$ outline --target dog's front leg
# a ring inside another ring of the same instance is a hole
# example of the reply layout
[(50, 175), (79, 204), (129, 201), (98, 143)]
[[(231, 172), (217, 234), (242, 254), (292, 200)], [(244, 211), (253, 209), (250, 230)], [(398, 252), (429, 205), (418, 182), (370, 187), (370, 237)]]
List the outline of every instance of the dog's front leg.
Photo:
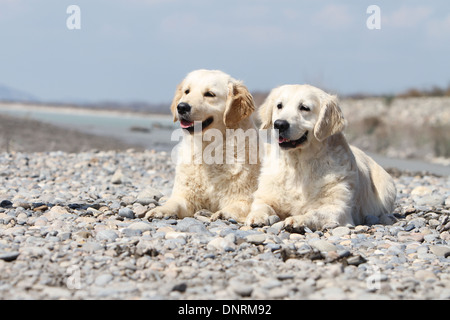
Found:
[(240, 223), (244, 223), (247, 215), (250, 210), (250, 203), (246, 200), (242, 200), (240, 201), (235, 201), (232, 203), (223, 207), (212, 215), (211, 220), (214, 221), (218, 219), (233, 219)]
[(352, 225), (354, 224), (352, 217), (350, 207), (331, 205), (325, 205), (309, 211), (304, 214), (291, 216), (285, 219), (284, 227), (287, 231), (300, 233), (304, 233), (304, 227), (307, 227), (312, 230), (330, 229), (337, 226)]
[(266, 226), (270, 224), (269, 217), (273, 215), (277, 215), (274, 209), (268, 204), (261, 199), (255, 199), (251, 206), (251, 210), (246, 219), (245, 224), (249, 226), (256, 227)]

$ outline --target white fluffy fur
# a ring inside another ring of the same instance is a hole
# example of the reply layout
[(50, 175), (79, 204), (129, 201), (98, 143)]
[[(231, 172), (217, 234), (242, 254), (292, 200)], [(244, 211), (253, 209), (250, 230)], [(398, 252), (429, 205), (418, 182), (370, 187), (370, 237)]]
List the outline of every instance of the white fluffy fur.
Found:
[[(205, 141), (196, 145), (193, 140), (203, 135), (211, 128), (219, 130), (223, 135), (223, 141), (226, 142), (226, 128), (256, 129), (250, 114), (255, 110), (253, 99), (245, 86), (239, 81), (220, 71), (214, 70), (197, 70), (188, 74), (186, 78), (178, 85), (171, 108), (175, 121), (179, 120), (180, 116), (177, 112), (177, 105), (181, 102), (188, 103), (192, 108), (190, 115), (191, 121), (203, 121), (212, 116), (214, 119), (212, 124), (203, 132), (185, 136), (178, 151), (178, 161), (173, 191), (171, 196), (165, 204), (152, 210), (147, 214), (147, 218), (160, 218), (172, 216), (181, 218), (191, 216), (202, 209), (214, 213), (211, 219), (226, 218), (232, 218), (240, 222), (244, 222), (252, 201), (252, 196), (257, 186), (257, 179), (260, 168), (259, 159), (257, 164), (242, 163), (224, 164), (207, 164), (203, 162), (197, 163), (194, 159), (199, 152), (203, 152), (213, 142)], [(204, 96), (207, 91), (214, 93), (213, 97)]]
[[(246, 220), (246, 224), (255, 226), (268, 224), (269, 216), (276, 215), (285, 220), (285, 227), (296, 230), (306, 226), (314, 230), (339, 225), (352, 225), (364, 223), (365, 216), (372, 215), (382, 218), (388, 213), (392, 212), (396, 194), (394, 182), (388, 173), (361, 150), (348, 144), (342, 132), (346, 124), (336, 98), (317, 88), (307, 85), (285, 85), (272, 90), (259, 112), (263, 128), (273, 128), (273, 124), (277, 119), (289, 121), (290, 125), (288, 135), (289, 140), (297, 140), (308, 130), (307, 141), (293, 149), (281, 149), (278, 154), (269, 148), (279, 148), (279, 145), (268, 145), (263, 161), (258, 188), (254, 195), (254, 201), (251, 207), (251, 211)], [(300, 105), (308, 107), (310, 111), (300, 109)], [(282, 109), (277, 107), (281, 103)]]

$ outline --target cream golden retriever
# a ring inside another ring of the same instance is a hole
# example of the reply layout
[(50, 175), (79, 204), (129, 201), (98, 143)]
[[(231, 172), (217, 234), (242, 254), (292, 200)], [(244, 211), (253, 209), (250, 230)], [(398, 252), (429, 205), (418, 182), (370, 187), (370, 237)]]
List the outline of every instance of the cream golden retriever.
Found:
[[(393, 180), (388, 173), (361, 150), (348, 144), (342, 132), (346, 124), (336, 98), (317, 88), (307, 85), (286, 85), (273, 89), (259, 110), (262, 128), (275, 128), (278, 132), (278, 143), (268, 146), (263, 160), (259, 183), (246, 224), (254, 226), (268, 225), (269, 216), (276, 215), (285, 220), (284, 224), (286, 229), (299, 232), (305, 227), (315, 230), (343, 225), (363, 224), (365, 216), (372, 215), (379, 217), (382, 221), (392, 210), (396, 195), (396, 190)], [(273, 148), (280, 148), (277, 152), (273, 152)]]
[[(255, 109), (253, 98), (243, 83), (218, 70), (197, 70), (188, 74), (184, 80), (178, 85), (171, 107), (175, 122), (179, 121), (181, 126), (185, 131), (185, 135), (178, 148), (178, 153), (175, 179), (172, 194), (165, 204), (150, 211), (146, 215), (147, 219), (170, 217), (177, 217), (181, 218), (192, 216), (199, 211), (212, 213), (212, 219), (234, 219), (239, 222), (245, 222), (245, 218), (249, 211), (252, 201), (252, 196), (257, 186), (257, 179), (260, 168), (259, 158), (253, 164), (249, 161), (238, 161), (236, 153), (240, 147), (249, 156), (248, 148), (244, 146), (231, 147), (231, 156), (229, 149), (225, 150), (227, 145), (226, 134), (236, 129), (249, 130), (256, 130), (251, 114)], [(205, 153), (215, 155), (214, 161), (209, 161), (204, 157)], [(215, 139), (211, 138), (211, 132), (216, 134)]]

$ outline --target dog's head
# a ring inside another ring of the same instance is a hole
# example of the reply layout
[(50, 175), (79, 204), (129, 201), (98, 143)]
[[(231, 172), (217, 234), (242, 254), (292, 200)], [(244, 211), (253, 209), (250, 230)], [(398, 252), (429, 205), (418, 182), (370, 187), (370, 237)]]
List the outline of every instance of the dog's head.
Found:
[(299, 148), (305, 148), (314, 140), (321, 142), (327, 138), (343, 130), (346, 124), (341, 110), (338, 105), (336, 97), (330, 95), (315, 87), (307, 85), (286, 85), (273, 89), (259, 110), (259, 114), (261, 121), (261, 125), (263, 129), (273, 128), (278, 130), (279, 134), (279, 144), (282, 149), (289, 150)]
[[(255, 109), (253, 98), (246, 87), (241, 82), (218, 70), (202, 70), (191, 71), (186, 77), (177, 87), (174, 98), (171, 105), (171, 110), (174, 117), (174, 122), (179, 120), (181, 127), (193, 133), (199, 130), (203, 131), (208, 128), (216, 128), (222, 130), (229, 128), (235, 128), (239, 127), (239, 123), (250, 116)], [(195, 127), (201, 124), (201, 128)]]

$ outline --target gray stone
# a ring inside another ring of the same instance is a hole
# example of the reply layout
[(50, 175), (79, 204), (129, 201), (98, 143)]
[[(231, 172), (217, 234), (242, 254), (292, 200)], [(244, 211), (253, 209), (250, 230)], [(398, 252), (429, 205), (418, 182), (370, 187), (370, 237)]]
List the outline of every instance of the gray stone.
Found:
[(357, 256), (353, 256), (346, 259), (348, 260), (346, 260), (349, 265), (352, 265), (357, 266), (363, 263), (367, 262), (367, 260), (363, 257), (360, 255), (355, 255)]
[(132, 230), (136, 230), (142, 232), (154, 230), (154, 228), (151, 223), (140, 221), (139, 222), (135, 222), (129, 225), (128, 228), (128, 229)]
[(141, 232), (143, 231), (136, 229), (124, 228), (126, 229), (122, 229), (121, 232), (125, 237), (132, 237), (139, 236), (143, 233)]
[(118, 169), (113, 175), (111, 179), (111, 183), (114, 184), (121, 184), (123, 181), (123, 177), (124, 179), (121, 169)]
[[(450, 295), (446, 289), (450, 236), (450, 209), (436, 204), (431, 196), (450, 198), (450, 178), (429, 175), (396, 173), (393, 178), (397, 188), (397, 197), (392, 214), (398, 219), (388, 223), (384, 219), (368, 221), (371, 225), (336, 227), (314, 232), (304, 227), (305, 235), (290, 233), (283, 229), (284, 222), (274, 217), (270, 227), (253, 228), (225, 220), (210, 221), (209, 215), (196, 214), (195, 218), (138, 220), (159, 201), (168, 200), (162, 194), (148, 189), (149, 185), (167, 195), (171, 193), (174, 182), (175, 165), (171, 160), (171, 154), (149, 150), (129, 151), (91, 151), (78, 153), (48, 152), (29, 153), (21, 152), (0, 153), (0, 201), (7, 199), (14, 205), (0, 208), (0, 300), (9, 298), (33, 300), (51, 299), (169, 299), (203, 300), (208, 299), (322, 299), (326, 298), (349, 299), (371, 298), (404, 299), (447, 299)], [(124, 206), (134, 211), (134, 220), (117, 215)], [(111, 178), (119, 167), (123, 174), (120, 185), (111, 184)], [(375, 278), (377, 288), (369, 288), (369, 281)], [(183, 284), (179, 290), (173, 290), (176, 284)]]
[(256, 244), (256, 245), (264, 243), (264, 242), (266, 239), (266, 235), (264, 234), (252, 234), (245, 237), (246, 241), (250, 242), (248, 243)]
[[(140, 192), (137, 198), (137, 202), (143, 204), (144, 206), (144, 203), (141, 203), (147, 201), (150, 199), (152, 199), (156, 201), (159, 201), (160, 198), (163, 197), (163, 194), (159, 191), (154, 188), (150, 187), (146, 187), (143, 191)], [(150, 204), (148, 203), (146, 203), (145, 205)], [(153, 202), (149, 202), (151, 203), (155, 203)]]
[(1, 253), (0, 251), (0, 260), (6, 261), (8, 262), (16, 260), (20, 253), (16, 251), (11, 251), (13, 252), (5, 252)]
[(242, 297), (250, 297), (253, 291), (253, 287), (250, 285), (240, 282), (231, 282), (230, 285), (231, 289), (238, 295)]
[(151, 205), (149, 204), (153, 204), (157, 205), (159, 203), (153, 198), (149, 198), (139, 197), (141, 198), (137, 198), (136, 203), (138, 203), (144, 206)]
[(112, 230), (102, 230), (98, 232), (97, 231), (96, 238), (98, 240), (104, 240), (113, 242), (114, 241), (119, 237), (116, 231)]
[(104, 274), (97, 276), (95, 280), (95, 285), (100, 286), (104, 286), (111, 282), (113, 280), (113, 276), (110, 274)]
[(182, 232), (199, 233), (209, 233), (206, 228), (203, 222), (197, 219), (188, 217), (178, 221), (176, 228), (177, 230)]
[(134, 213), (132, 209), (126, 207), (124, 208), (119, 209), (118, 215), (125, 218), (134, 219)]
[(333, 244), (325, 240), (319, 239), (315, 238), (317, 239), (311, 239), (308, 243), (310, 246), (320, 251), (325, 252), (333, 251), (337, 251), (338, 248)]
[(415, 203), (419, 206), (435, 206), (433, 207), (441, 206), (443, 205), (445, 201), (445, 197), (442, 195), (437, 194), (434, 194), (430, 195), (426, 195), (422, 197), (414, 197)]
[(12, 207), (13, 203), (11, 201), (7, 200), (2, 200), (0, 203), (0, 207), (5, 208), (7, 208)]
[(332, 234), (333, 236), (342, 237), (346, 235), (349, 235), (351, 231), (350, 230), (349, 228), (344, 226), (339, 226), (341, 227), (337, 227), (333, 229), (332, 230)]
[(217, 237), (208, 242), (207, 247), (210, 250), (227, 251), (234, 251), (236, 247), (236, 245), (228, 238)]
[(429, 247), (430, 251), (437, 256), (441, 256), (446, 258), (450, 256), (450, 247), (447, 246), (433, 245)]

